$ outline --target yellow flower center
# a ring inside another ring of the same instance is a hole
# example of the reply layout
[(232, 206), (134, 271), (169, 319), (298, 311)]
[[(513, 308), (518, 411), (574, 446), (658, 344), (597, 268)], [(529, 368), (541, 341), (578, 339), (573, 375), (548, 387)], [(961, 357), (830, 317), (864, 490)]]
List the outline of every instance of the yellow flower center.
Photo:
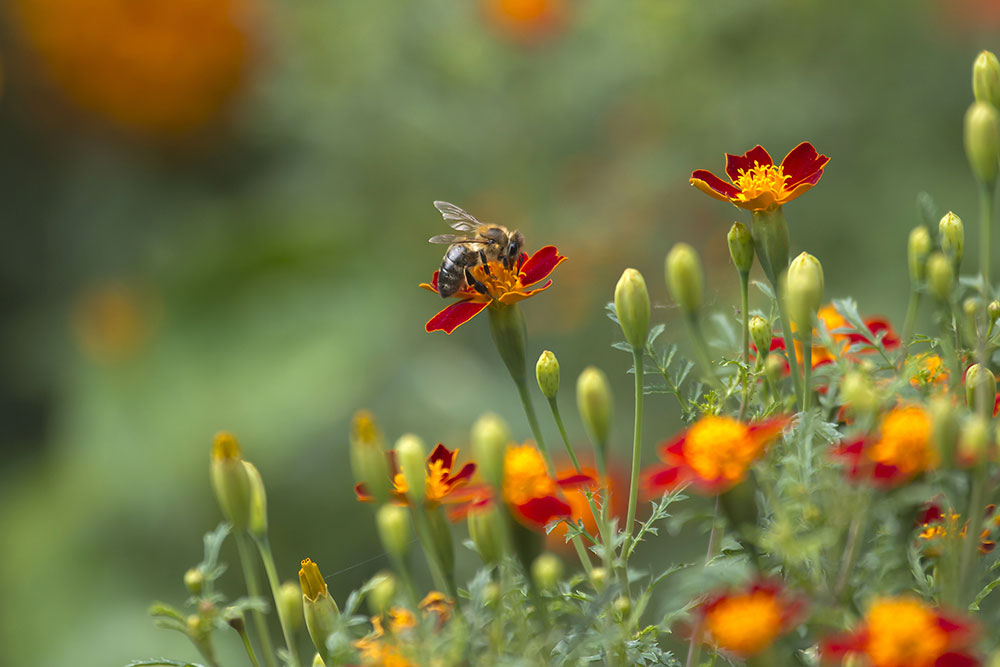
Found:
[(871, 448), (870, 457), (874, 461), (899, 468), (904, 475), (911, 476), (935, 468), (939, 462), (939, 456), (931, 441), (930, 434), (931, 425), (929, 416), (923, 408), (916, 406), (893, 409), (883, 420), (880, 440)]
[(866, 649), (874, 667), (930, 667), (946, 651), (948, 642), (946, 633), (939, 627), (935, 614), (918, 600), (904, 599), (884, 599), (873, 604), (867, 616), (869, 635)]
[(741, 480), (746, 473), (748, 467), (763, 451), (764, 443), (750, 436), (747, 426), (731, 418), (714, 416), (706, 416), (699, 420), (687, 433), (683, 447), (685, 457), (690, 467), (704, 480), (715, 480), (721, 478), (731, 482)]
[(755, 162), (754, 166), (748, 170), (740, 169), (735, 184), (742, 192), (736, 197), (743, 201), (748, 201), (766, 193), (770, 193), (778, 200), (785, 192), (785, 182), (788, 177), (783, 174), (782, 166), (762, 165)]
[[(430, 463), (427, 468), (425, 495), (428, 501), (435, 502), (441, 501), (450, 490), (447, 481), (450, 474), (450, 468), (446, 468), (443, 461), (437, 460)], [(397, 472), (393, 478), (393, 486), (396, 493), (405, 495), (409, 489), (403, 472)]]
[(470, 270), (473, 276), (486, 286), (489, 298), (498, 299), (504, 294), (516, 291), (520, 287), (518, 283), (519, 275), (516, 262), (510, 269), (506, 268), (502, 262), (492, 261), (488, 263), (489, 272), (480, 264)]
[(917, 356), (917, 367), (914, 376), (910, 379), (910, 384), (918, 388), (925, 386), (936, 386), (947, 382), (949, 375), (947, 367), (945, 367), (942, 359), (939, 355), (931, 353), (925, 353)]
[(521, 505), (534, 498), (552, 495), (556, 490), (556, 484), (549, 476), (545, 462), (540, 452), (534, 447), (530, 445), (508, 447), (505, 453), (504, 464), (503, 491), (504, 496), (507, 501), (515, 505)]
[(774, 595), (765, 591), (756, 591), (748, 594), (732, 596), (718, 603), (706, 616), (706, 628), (717, 646), (744, 656), (752, 655), (766, 648), (780, 633), (782, 622), (782, 610)]
[(238, 442), (232, 434), (228, 432), (219, 432), (214, 439), (212, 449), (212, 459), (219, 462), (226, 461), (237, 461), (241, 459), (241, 450)]

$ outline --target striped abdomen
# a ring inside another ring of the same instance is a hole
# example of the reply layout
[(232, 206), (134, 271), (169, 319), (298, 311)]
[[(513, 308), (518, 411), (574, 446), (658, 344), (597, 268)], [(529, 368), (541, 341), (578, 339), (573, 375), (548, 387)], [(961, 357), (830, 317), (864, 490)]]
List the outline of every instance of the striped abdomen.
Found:
[(479, 262), (478, 250), (464, 244), (455, 244), (450, 246), (443, 257), (438, 276), (438, 287), (440, 295), (446, 298), (456, 293), (465, 283), (465, 269), (476, 266)]

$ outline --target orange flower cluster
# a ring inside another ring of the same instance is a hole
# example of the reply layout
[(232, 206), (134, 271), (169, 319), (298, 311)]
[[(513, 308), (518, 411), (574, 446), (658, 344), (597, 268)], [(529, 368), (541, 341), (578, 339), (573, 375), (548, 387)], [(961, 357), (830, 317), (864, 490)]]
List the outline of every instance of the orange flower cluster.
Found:
[(722, 652), (738, 658), (745, 658), (758, 654), (769, 647), (781, 635), (791, 630), (801, 617), (803, 607), (802, 602), (785, 593), (779, 584), (772, 582), (755, 582), (747, 588), (714, 595), (698, 608), (702, 618), (701, 628), (704, 634), (703, 640), (713, 645)]

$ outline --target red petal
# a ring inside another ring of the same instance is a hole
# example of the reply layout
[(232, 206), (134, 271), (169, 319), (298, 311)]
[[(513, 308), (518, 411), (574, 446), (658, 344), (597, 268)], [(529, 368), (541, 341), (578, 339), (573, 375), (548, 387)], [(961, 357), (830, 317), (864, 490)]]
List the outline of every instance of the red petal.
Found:
[(435, 270), (432, 275), (432, 279), (429, 286), (433, 292), (439, 293), (438, 283), (439, 271)]
[(592, 476), (580, 473), (581, 474), (574, 474), (558, 479), (556, 483), (563, 488), (570, 488), (594, 484), (597, 480)]
[(518, 513), (527, 521), (539, 527), (543, 527), (555, 518), (571, 516), (572, 510), (569, 504), (553, 496), (545, 496), (538, 498), (533, 498), (525, 503), (517, 506)]
[(726, 154), (726, 172), (728, 176), (734, 183), (738, 180), (740, 170), (748, 171), (757, 164), (764, 166), (773, 165), (773, 161), (765, 149), (762, 146), (758, 145), (748, 151), (742, 156)]
[(373, 496), (368, 493), (366, 486), (362, 483), (357, 483), (354, 488), (355, 493), (358, 500), (364, 502), (369, 502), (373, 500)]
[(475, 472), (477, 464), (469, 462), (463, 466), (459, 473), (449, 478), (448, 483), (449, 487), (455, 486), (461, 483), (463, 483), (471, 479)]
[(461, 325), (467, 322), (484, 309), (489, 302), (460, 301), (450, 305), (431, 318), (425, 326), (425, 331), (430, 332), (440, 330), (450, 334)]
[(728, 201), (735, 198), (741, 191), (733, 185), (724, 181), (712, 173), (706, 170), (696, 170), (692, 174), (689, 180), (689, 184), (693, 185), (707, 194), (723, 201)]
[(934, 503), (930, 503), (926, 507), (917, 521), (919, 526), (940, 521), (943, 519), (943, 514), (939, 506)]
[(819, 155), (813, 146), (808, 142), (803, 142), (791, 150), (782, 161), (780, 165), (787, 180), (785, 184), (786, 188), (790, 190), (804, 181), (814, 185), (818, 181), (824, 167), (830, 161), (827, 156)]
[(438, 443), (427, 459), (428, 465), (441, 460), (444, 469), (449, 470), (453, 467), (456, 451), (455, 452), (448, 450), (443, 444)]
[(868, 641), (868, 634), (867, 630), (863, 629), (851, 634), (829, 638), (823, 641), (820, 652), (823, 659), (842, 657), (851, 652), (863, 653), (867, 647)]
[(979, 660), (967, 654), (962, 654), (950, 652), (938, 657), (934, 664), (934, 667), (980, 667), (981, 663)]
[[(898, 347), (900, 340), (888, 320), (881, 318), (868, 318), (865, 323), (871, 333), (873, 338), (877, 338), (877, 335), (882, 332), (886, 332), (882, 339), (883, 346), (888, 349)], [(847, 334), (847, 338), (851, 343), (864, 342), (866, 337), (856, 332)]]
[(902, 470), (896, 466), (880, 462), (876, 462), (872, 474), (873, 480), (882, 485), (891, 485), (902, 480), (903, 476)]
[(660, 445), (658, 450), (661, 458), (665, 461), (674, 463), (685, 460), (684, 449), (684, 443), (686, 439), (686, 430), (675, 436), (672, 440), (666, 441)]
[(520, 287), (528, 287), (546, 278), (566, 257), (559, 255), (557, 247), (549, 245), (541, 248), (523, 263), (519, 276)]
[(672, 491), (685, 481), (682, 475), (683, 469), (679, 466), (667, 466), (661, 465), (648, 468), (643, 474), (643, 484), (647, 497), (653, 498), (657, 498), (665, 492)]
[(999, 392), (995, 398), (993, 412), (993, 416), (996, 417), (1000, 412), (1000, 394)]

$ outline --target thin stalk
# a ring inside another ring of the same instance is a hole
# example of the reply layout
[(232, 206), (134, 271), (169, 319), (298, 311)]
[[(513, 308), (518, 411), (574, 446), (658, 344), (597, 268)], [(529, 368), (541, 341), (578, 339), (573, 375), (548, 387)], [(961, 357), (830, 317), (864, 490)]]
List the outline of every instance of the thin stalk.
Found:
[(253, 539), (258, 549), (271, 590), (288, 655), (288, 667), (299, 667), (299, 659), (294, 638), (294, 634), (288, 624), (287, 620), (281, 612), (282, 608), (279, 604), (280, 585), (273, 555), (267, 536)]
[[(714, 556), (718, 524), (718, 518), (721, 502), (721, 497), (717, 494), (711, 521), (711, 527), (705, 560), (705, 567), (709, 564)], [(692, 634), (689, 644), (687, 657), (685, 663), (685, 667), (692, 667), (697, 664), (700, 654), (700, 644), (699, 637), (701, 633), (701, 621), (699, 621)]]
[[(742, 331), (743, 353), (743, 362), (749, 368), (750, 361), (749, 352), (750, 341), (749, 326), (749, 272), (739, 272), (741, 293)], [(745, 377), (740, 409), (740, 418), (742, 419), (746, 412), (750, 391), (750, 375), (748, 371)], [(765, 351), (759, 351), (759, 355), (763, 355)]]
[(453, 574), (446, 571), (438, 556), (428, 520), (423, 507), (413, 506), (412, 513), (418, 537), (424, 552), (429, 568), (437, 586), (445, 590), (449, 597), (456, 599), (456, 587), (454, 583)]
[(557, 399), (554, 396), (548, 400), (553, 417), (556, 423), (565, 446), (575, 469), (578, 473), (581, 472), (581, 467), (573, 448), (570, 443), (559, 411)]
[(985, 463), (981, 462), (976, 465), (972, 473), (969, 507), (966, 515), (969, 522), (965, 538), (962, 540), (959, 563), (959, 577), (960, 593), (963, 604), (967, 598), (970, 602), (975, 593), (977, 563), (976, 556), (979, 545), (979, 532), (985, 516), (985, 502), (987, 475)]
[(550, 474), (554, 479), (556, 475), (556, 470), (554, 464), (544, 440), (527, 386), (526, 381), (522, 378), (520, 380), (512, 375), (532, 434), (546, 462)]
[(259, 663), (256, 656), (251, 642), (244, 625), (241, 620), (239, 627), (235, 628), (241, 637), (244, 647), (251, 663), (252, 667), (259, 667)]
[(641, 460), (642, 439), (643, 403), (644, 395), (643, 390), (644, 382), (642, 349), (633, 348), (633, 356), (635, 387), (635, 403), (634, 434), (629, 498), (622, 553), (625, 554), (629, 551), (636, 509), (638, 490), (639, 473)]
[(979, 191), (980, 225), (980, 271), (984, 282), (985, 298), (990, 299), (992, 295), (990, 264), (991, 260), (991, 249), (990, 245), (992, 218), (994, 203), (993, 185), (981, 185)]
[(803, 411), (808, 411), (810, 407), (811, 397), (812, 345), (811, 330), (808, 334), (804, 335), (802, 340), (803, 346), (803, 367), (802, 408)]
[[(786, 343), (785, 348), (790, 367), (796, 399), (797, 405), (802, 406), (803, 398), (802, 380), (799, 374), (799, 368), (790, 321), (783, 303), (783, 299), (778, 296), (776, 298), (780, 320), (782, 328), (782, 334)], [(773, 287), (777, 293), (778, 288), (776, 284), (772, 282)]]
[(833, 593), (835, 598), (839, 598), (845, 589), (852, 569), (857, 556), (867, 512), (859, 511), (854, 516), (849, 526), (837, 579)]
[(911, 289), (904, 324), (900, 356), (900, 360), (905, 359), (909, 345), (912, 339), (916, 318), (919, 308), (920, 294), (915, 284)]
[[(241, 531), (237, 531), (235, 535), (241, 566), (249, 596), (257, 598), (262, 597), (258, 579), (258, 574), (247, 536)], [(279, 667), (274, 653), (265, 616), (259, 609), (253, 609), (252, 614), (258, 636), (258, 640), (265, 663), (268, 667)]]

